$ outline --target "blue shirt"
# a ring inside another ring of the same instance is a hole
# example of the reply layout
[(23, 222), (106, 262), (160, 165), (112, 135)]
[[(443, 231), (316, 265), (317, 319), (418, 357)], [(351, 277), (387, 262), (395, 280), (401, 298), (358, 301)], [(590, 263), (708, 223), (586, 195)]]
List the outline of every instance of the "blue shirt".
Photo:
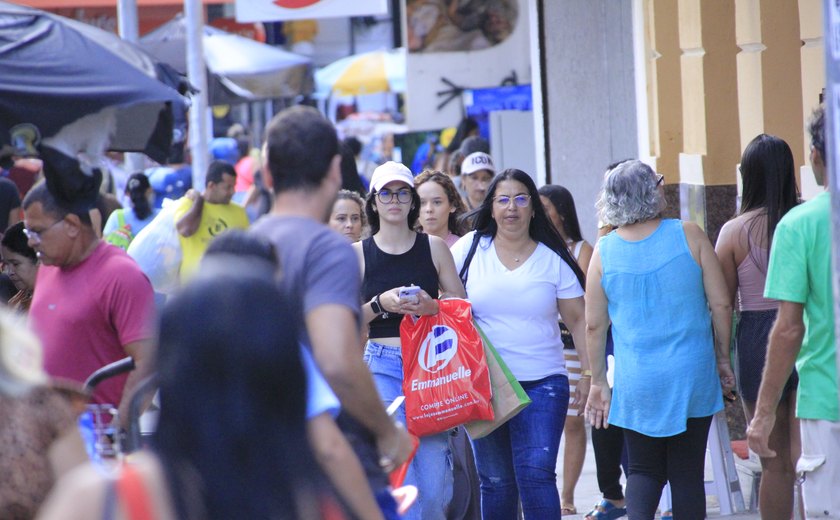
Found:
[(710, 416), (723, 408), (722, 391), (717, 370), (712, 333), (711, 315), (703, 284), (702, 270), (691, 254), (681, 220), (662, 220), (660, 226), (648, 237), (634, 242), (626, 241), (614, 231), (598, 241), (603, 270), (602, 285), (606, 293), (614, 343), (615, 363), (615, 382), (608, 422), (653, 437), (669, 437), (686, 431), (686, 419)]
[(311, 419), (323, 413), (329, 413), (334, 419), (340, 411), (340, 404), (338, 399), (322, 375), (314, 361), (308, 348), (301, 345), (301, 359), (307, 379), (307, 406), (306, 415), (307, 419)]

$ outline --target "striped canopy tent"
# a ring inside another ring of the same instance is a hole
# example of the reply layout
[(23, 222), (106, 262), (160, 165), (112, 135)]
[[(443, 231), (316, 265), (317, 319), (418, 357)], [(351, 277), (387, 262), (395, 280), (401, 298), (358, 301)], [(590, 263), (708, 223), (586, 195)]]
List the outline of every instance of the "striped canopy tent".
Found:
[(386, 92), (399, 93), (405, 92), (406, 84), (406, 53), (404, 47), (391, 50), (383, 50), (359, 54), (340, 59), (321, 69), (315, 73), (316, 87), (318, 94), (326, 97), (332, 94), (338, 96), (356, 96)]

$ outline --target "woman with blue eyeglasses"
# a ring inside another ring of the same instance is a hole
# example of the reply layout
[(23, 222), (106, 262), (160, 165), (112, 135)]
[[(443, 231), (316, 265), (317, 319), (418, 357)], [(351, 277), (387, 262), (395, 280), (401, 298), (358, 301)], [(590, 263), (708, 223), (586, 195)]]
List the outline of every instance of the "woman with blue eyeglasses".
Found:
[[(369, 339), (365, 347), (364, 358), (372, 374), (379, 393), (386, 407), (402, 394), (403, 369), (399, 328), (404, 314), (433, 315), (439, 311), (437, 297), (466, 297), (452, 258), (446, 244), (441, 238), (414, 231), (420, 208), (420, 199), (414, 188), (414, 179), (409, 169), (401, 164), (389, 161), (376, 168), (372, 175), (365, 209), (372, 236), (353, 245), (361, 264), (362, 274), (363, 322), (368, 324)], [(418, 486), (418, 500), (403, 518), (423, 520), (444, 520), (452, 494), (453, 480), (449, 456), (448, 432), (422, 437), (419, 447), (406, 475), (405, 484)], [(400, 298), (400, 288), (417, 285), (420, 289), (416, 295)], [(401, 406), (396, 415), (397, 420), (405, 424), (405, 409)]]
[(517, 506), (520, 501), (525, 519), (561, 518), (561, 507), (555, 473), (561, 436), (569, 403), (568, 371), (565, 367), (562, 338), (557, 319), (558, 311), (572, 334), (583, 371), (572, 402), (581, 411), (588, 394), (591, 373), (586, 353), (583, 290), (584, 275), (547, 215), (533, 180), (522, 170), (507, 169), (493, 180), (481, 205), (463, 218), (473, 222), (473, 230), (451, 247), (456, 266), (466, 280), (466, 291), (471, 302), (475, 319), (533, 402), (517, 415), (487, 436), (472, 442), (481, 486), (482, 518), (487, 519), (509, 519), (517, 517)]

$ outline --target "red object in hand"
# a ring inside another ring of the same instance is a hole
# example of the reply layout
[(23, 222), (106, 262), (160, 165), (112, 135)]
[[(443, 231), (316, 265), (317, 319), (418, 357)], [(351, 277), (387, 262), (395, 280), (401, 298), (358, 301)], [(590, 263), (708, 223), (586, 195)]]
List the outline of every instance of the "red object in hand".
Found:
[(274, 4), (280, 7), (287, 8), (301, 8), (310, 6), (317, 3), (322, 0), (275, 0)]
[(409, 432), (418, 437), (439, 433), (473, 420), (493, 420), (489, 371), (481, 338), (473, 322), (470, 302), (459, 299), (439, 300), (439, 312), (434, 315), (424, 315), (417, 318), (407, 314), (403, 319), (400, 328), (403, 362), (403, 378), (402, 389), (405, 396), (406, 425)]
[(419, 438), (413, 435), (410, 435), (413, 445), (411, 453), (405, 462), (390, 473), (389, 480), (391, 487), (395, 489), (401, 487), (404, 482), (408, 468), (416, 453), (419, 446)]

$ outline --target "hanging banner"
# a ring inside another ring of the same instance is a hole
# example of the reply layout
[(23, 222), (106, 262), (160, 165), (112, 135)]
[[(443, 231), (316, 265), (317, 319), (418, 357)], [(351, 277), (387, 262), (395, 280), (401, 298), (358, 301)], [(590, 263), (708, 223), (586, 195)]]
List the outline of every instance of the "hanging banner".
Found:
[(236, 21), (243, 23), (277, 21), (356, 16), (383, 15), (388, 13), (388, 0), (236, 0), (235, 5)]

